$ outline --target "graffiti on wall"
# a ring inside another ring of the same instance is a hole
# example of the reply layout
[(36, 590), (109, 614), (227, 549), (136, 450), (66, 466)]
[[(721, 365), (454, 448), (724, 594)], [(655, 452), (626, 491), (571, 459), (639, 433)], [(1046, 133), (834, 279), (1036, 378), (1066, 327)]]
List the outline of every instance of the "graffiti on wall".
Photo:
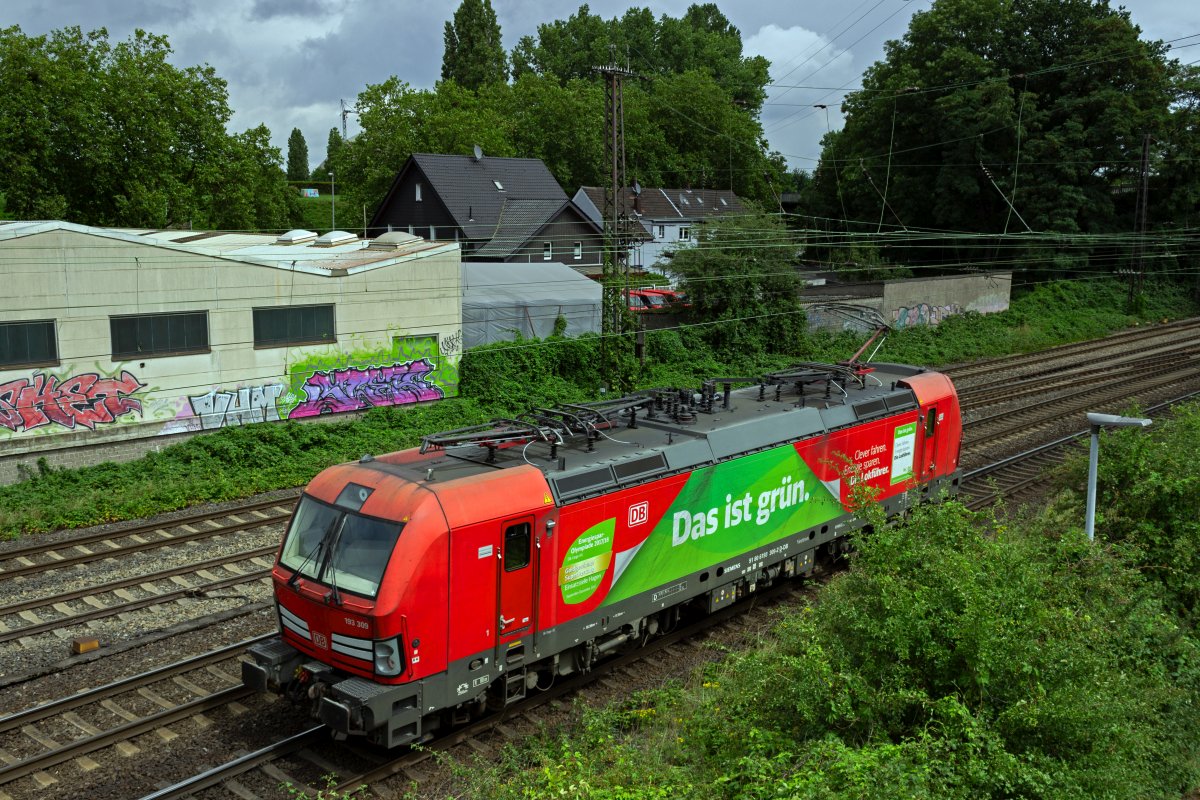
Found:
[(281, 377), (268, 376), (253, 384), (214, 385), (197, 394), (153, 388), (142, 382), (147, 376), (124, 370), (110, 376), (98, 366), (75, 373), (69, 369), (54, 375), (37, 371), (0, 384), (0, 440), (23, 435), (54, 435), (82, 429), (92, 430), (114, 422), (157, 423), (153, 432), (161, 435), (215, 430), (227, 427), (435, 400), (456, 395), (461, 330), (442, 339), (443, 353), (437, 335), (394, 335), (390, 341), (343, 349), (336, 347), (308, 350), (287, 365)]
[(106, 377), (94, 372), (80, 373), (63, 378), (38, 372), (27, 378), (19, 378), (0, 385), (0, 425), (15, 433), (34, 431), (51, 425), (74, 431), (78, 427), (95, 430), (98, 425), (112, 423), (122, 416), (142, 412), (142, 403), (130, 396), (145, 386), (129, 371), (122, 371), (119, 377)]
[(415, 361), (381, 366), (357, 367), (315, 372), (303, 384), (305, 399), (289, 412), (288, 418), (292, 419), (331, 413), (364, 410), (374, 407), (418, 402), (444, 398), (445, 392), (428, 380), (435, 367), (430, 360), (423, 358)]
[(283, 384), (276, 383), (252, 387), (244, 387), (234, 390), (223, 390), (213, 389), (205, 394), (188, 397), (192, 414), (199, 419), (202, 431), (258, 422), (280, 420), (277, 403), (285, 388)]
[(902, 328), (918, 325), (937, 325), (947, 317), (963, 313), (962, 309), (958, 304), (934, 305), (926, 303), (919, 303), (911, 307), (900, 307), (893, 310), (892, 315), (895, 327)]

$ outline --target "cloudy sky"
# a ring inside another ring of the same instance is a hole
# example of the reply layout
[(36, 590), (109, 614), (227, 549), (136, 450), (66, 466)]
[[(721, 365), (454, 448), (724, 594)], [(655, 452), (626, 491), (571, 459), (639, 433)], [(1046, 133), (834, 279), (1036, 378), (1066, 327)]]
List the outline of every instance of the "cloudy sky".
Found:
[[(112, 41), (125, 39), (135, 27), (169, 37), (179, 66), (209, 63), (228, 83), (235, 132), (265, 122), (284, 154), (288, 135), (295, 126), (304, 132), (313, 165), (322, 159), (329, 129), (340, 124), (340, 99), (350, 105), (367, 84), (380, 83), (392, 74), (418, 88), (431, 88), (440, 75), (443, 27), (460, 0), (209, 0), (203, 3), (186, 0), (7, 0), (0, 14), (0, 26), (18, 25), (31, 36), (73, 24), (87, 30), (106, 27)], [(762, 119), (772, 148), (785, 154), (791, 166), (809, 170), (816, 162), (821, 134), (842, 124), (836, 103), (847, 90), (855, 88), (864, 69), (882, 56), (884, 41), (901, 37), (913, 12), (929, 8), (929, 0), (717, 0), (725, 15), (740, 29), (747, 54), (760, 54), (772, 61), (772, 85)], [(1125, 4), (1146, 38), (1172, 40), (1200, 32), (1200, 4), (1194, 0), (1128, 0)], [(551, 0), (493, 0), (507, 50), (540, 23), (570, 17), (580, 3)], [(590, 10), (606, 18), (621, 15), (630, 5), (649, 6), (656, 15), (681, 16), (692, 0), (645, 3), (592, 0)], [(1188, 40), (1174, 55), (1186, 63), (1200, 58), (1200, 40)]]

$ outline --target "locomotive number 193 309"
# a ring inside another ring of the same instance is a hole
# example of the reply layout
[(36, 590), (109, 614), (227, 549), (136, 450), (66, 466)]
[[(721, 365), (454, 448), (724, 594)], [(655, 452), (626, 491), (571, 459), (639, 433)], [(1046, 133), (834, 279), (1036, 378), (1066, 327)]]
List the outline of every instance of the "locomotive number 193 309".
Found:
[(902, 510), (912, 497), (957, 492), (961, 421), (957, 396), (947, 376), (907, 365), (805, 365), (758, 377), (707, 380), (700, 391), (654, 390), (596, 403), (537, 409), (514, 419), (426, 436), (421, 447), (331, 467), (311, 481), (298, 503), (272, 572), (280, 636), (250, 648), (242, 679), (249, 687), (280, 692), (308, 705), (331, 729), (393, 747), (426, 738), (436, 729), (513, 702), (560, 676), (587, 669), (604, 655), (635, 646), (672, 625), (685, 607), (715, 610), (780, 579), (809, 573), (817, 557), (841, 547), (847, 534), (862, 524), (849, 510), (853, 482), (869, 485), (888, 514)]

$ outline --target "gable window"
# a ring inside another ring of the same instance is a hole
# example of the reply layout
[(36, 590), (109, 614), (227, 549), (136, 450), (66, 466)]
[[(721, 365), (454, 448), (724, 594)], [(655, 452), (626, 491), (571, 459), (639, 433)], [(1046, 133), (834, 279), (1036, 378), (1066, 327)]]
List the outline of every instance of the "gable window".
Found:
[(110, 328), (112, 357), (114, 361), (118, 360), (202, 353), (209, 352), (207, 311), (110, 316)]
[(582, 259), (582, 241), (575, 241), (573, 244), (573, 257), (576, 261)]
[(690, 228), (686, 226), (682, 226), (679, 230), (679, 240), (683, 241), (687, 241), (691, 239), (690, 232)]
[(0, 323), (0, 367), (49, 366), (59, 365), (54, 319), (39, 321), (15, 322)]
[(547, 241), (543, 243), (543, 260), (546, 261), (552, 260), (553, 252), (553, 247), (552, 242)]
[(319, 305), (289, 306), (253, 309), (254, 346), (258, 348), (278, 347), (291, 345), (328, 344), (336, 341), (334, 305)]
[(415, 196), (414, 198), (416, 202), (422, 202), (422, 183), (418, 182), (415, 185)]

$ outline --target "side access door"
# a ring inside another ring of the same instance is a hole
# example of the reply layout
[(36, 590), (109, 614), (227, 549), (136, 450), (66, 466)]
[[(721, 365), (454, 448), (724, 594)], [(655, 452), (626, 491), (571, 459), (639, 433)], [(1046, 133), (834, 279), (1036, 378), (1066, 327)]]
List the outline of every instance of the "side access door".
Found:
[(498, 646), (531, 634), (533, 624), (537, 564), (534, 556), (534, 517), (528, 516), (502, 522), (501, 550), (498, 562), (499, 609), (498, 632)]
[(939, 431), (943, 414), (939, 409), (938, 404), (932, 404), (924, 409), (923, 428), (921, 438), (922, 444), (918, 455), (919, 461), (916, 472), (918, 479), (922, 482), (928, 481), (936, 476), (938, 459), (937, 452), (939, 441)]
[(508, 520), (502, 523), (500, 556), (497, 560), (498, 570), (498, 611), (496, 663), (502, 672), (503, 702), (507, 704), (524, 698), (526, 693), (525, 666), (527, 655), (532, 651), (533, 641), (537, 561), (535, 557), (534, 516), (526, 516)]

